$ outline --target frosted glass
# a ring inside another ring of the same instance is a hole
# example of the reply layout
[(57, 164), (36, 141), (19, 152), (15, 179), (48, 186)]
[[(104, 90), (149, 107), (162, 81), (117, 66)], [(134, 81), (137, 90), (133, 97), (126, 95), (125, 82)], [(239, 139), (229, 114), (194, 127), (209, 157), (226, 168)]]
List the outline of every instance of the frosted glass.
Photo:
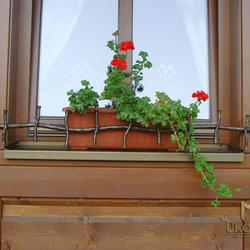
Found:
[(78, 90), (81, 86), (81, 80), (88, 80), (97, 92), (101, 93), (104, 86), (103, 82), (107, 76), (107, 65), (110, 64), (113, 54), (106, 46), (108, 40), (112, 40), (112, 33), (118, 29), (118, 0), (110, 0), (106, 1), (102, 0), (43, 0), (41, 35), (40, 58), (39, 83), (38, 98), (38, 105), (42, 106), (41, 113), (42, 116), (64, 116), (62, 108), (69, 105), (68, 98), (66, 92), (71, 89)]
[[(153, 68), (144, 70), (144, 75), (145, 79), (143, 80), (144, 90), (139, 96), (149, 96), (153, 102), (155, 98), (154, 91), (164, 91), (172, 98), (182, 100), (183, 105), (187, 105), (195, 100), (191, 97), (192, 93), (198, 90), (202, 90), (209, 94), (208, 59), (208, 35), (207, 12), (207, 0), (134, 0), (133, 13), (133, 40), (135, 44), (134, 61), (138, 59), (138, 54), (141, 50), (149, 53), (149, 59), (153, 64)], [(210, 117), (209, 106), (209, 100), (200, 106), (201, 112), (198, 118), (207, 119)]]
[[(66, 93), (71, 89), (78, 90), (81, 86), (81, 80), (88, 80), (97, 92), (101, 93), (104, 86), (103, 82), (106, 78), (107, 66), (111, 61), (113, 54), (106, 46), (108, 40), (112, 39), (111, 34), (118, 29), (118, 0), (43, 0), (41, 36), (40, 59), (38, 94), (38, 105), (42, 106), (41, 116), (64, 116), (61, 108), (69, 105)], [(192, 101), (191, 94), (198, 90), (203, 90), (209, 93), (208, 58), (207, 0), (134, 0), (133, 7), (133, 40), (135, 44), (134, 62), (137, 58), (137, 54), (142, 50), (149, 52), (149, 59), (153, 64), (153, 68), (144, 70), (145, 78), (143, 82), (145, 89), (142, 95), (146, 95), (155, 100), (154, 91), (164, 91), (175, 99), (181, 99), (184, 105), (188, 105)], [(200, 118), (209, 119), (209, 102), (202, 103)], [(101, 101), (99, 106), (104, 106), (108, 101)]]

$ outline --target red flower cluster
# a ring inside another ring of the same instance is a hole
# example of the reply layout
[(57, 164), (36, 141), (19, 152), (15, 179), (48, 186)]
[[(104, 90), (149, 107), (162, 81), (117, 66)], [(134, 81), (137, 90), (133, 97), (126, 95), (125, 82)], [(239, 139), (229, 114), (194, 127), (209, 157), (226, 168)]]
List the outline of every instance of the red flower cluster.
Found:
[(122, 42), (120, 45), (120, 50), (122, 51), (126, 51), (130, 49), (132, 50), (136, 49), (134, 47), (133, 41), (129, 41), (127, 42)]
[(198, 100), (201, 100), (206, 101), (209, 97), (210, 96), (203, 91), (197, 91), (195, 94), (195, 91), (192, 95), (193, 98), (196, 98), (197, 96)]
[(111, 65), (116, 66), (114, 67), (120, 68), (124, 70), (127, 68), (127, 62), (126, 61), (119, 58), (118, 59), (116, 58), (111, 61)]

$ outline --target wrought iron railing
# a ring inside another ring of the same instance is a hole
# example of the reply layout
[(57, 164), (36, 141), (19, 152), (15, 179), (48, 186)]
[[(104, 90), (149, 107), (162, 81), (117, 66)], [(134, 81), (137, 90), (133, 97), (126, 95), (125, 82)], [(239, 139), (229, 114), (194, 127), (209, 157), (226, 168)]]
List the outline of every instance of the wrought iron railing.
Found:
[[(68, 118), (69, 110), (66, 110), (65, 115), (64, 122), (65, 126), (49, 125), (51, 124), (40, 123), (40, 112), (41, 108), (42, 107), (38, 106), (36, 111), (35, 122), (33, 123), (7, 124), (7, 118), (8, 110), (4, 110), (4, 115), (3, 124), (0, 124), (0, 129), (3, 129), (2, 134), (2, 144), (6, 145), (6, 132), (8, 128), (29, 128), (34, 127), (33, 141), (37, 143), (37, 131), (38, 127), (42, 128), (51, 129), (59, 131), (65, 131), (66, 135), (65, 141), (65, 145), (68, 145), (69, 136), (69, 132), (94, 132), (93, 140), (93, 144), (95, 147), (98, 131), (123, 129), (126, 130), (123, 141), (123, 148), (126, 148), (126, 144), (127, 136), (130, 130), (136, 130), (148, 132), (154, 132), (157, 134), (158, 140), (157, 146), (161, 144), (161, 133), (165, 133), (173, 131), (170, 129), (160, 129), (159, 123), (155, 128), (148, 128), (142, 127), (132, 126), (132, 120), (128, 125), (112, 126), (99, 126), (98, 119), (98, 110), (95, 110), (95, 127), (91, 128), (74, 128), (68, 127)], [(217, 144), (218, 140), (218, 131), (221, 130), (238, 131), (244, 133), (245, 143), (244, 149), (248, 149), (248, 133), (250, 133), (249, 123), (249, 119), (250, 115), (246, 115), (246, 121), (244, 127), (236, 127), (226, 126), (220, 125), (221, 121), (221, 110), (217, 110), (217, 124), (196, 124), (194, 129), (214, 129), (214, 143)]]

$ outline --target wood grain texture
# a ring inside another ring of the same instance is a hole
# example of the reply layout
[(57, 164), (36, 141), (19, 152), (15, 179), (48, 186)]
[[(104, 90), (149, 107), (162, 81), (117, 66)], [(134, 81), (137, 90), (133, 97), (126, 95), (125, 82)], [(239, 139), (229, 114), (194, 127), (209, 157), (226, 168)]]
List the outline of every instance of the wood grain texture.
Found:
[(212, 122), (215, 123), (217, 122), (218, 97), (218, 30), (217, 5), (217, 1), (210, 0), (209, 2), (208, 0), (208, 17), (209, 39), (209, 69), (210, 89), (209, 93), (210, 105), (210, 114)]
[[(1, 246), (2, 239), (2, 200), (0, 197), (0, 244)], [(0, 248), (1, 250), (2, 248), (0, 246)]]
[[(242, 0), (242, 52), (242, 84), (243, 88), (242, 95), (242, 100), (241, 100), (243, 108), (242, 113), (243, 113), (242, 120), (243, 125), (245, 122), (245, 115), (250, 114), (250, 104), (249, 100), (250, 86), (249, 81), (250, 83), (250, 35), (249, 31), (250, 19), (250, 14), (249, 16), (250, 10), (250, 2), (247, 0)], [(250, 153), (250, 146), (246, 152)]]
[[(219, 70), (218, 79), (219, 84), (218, 87), (218, 108), (222, 110), (221, 124), (230, 124), (230, 83), (230, 58), (231, 54), (230, 47), (230, 0), (219, 0), (218, 3), (218, 62), (218, 72)], [(230, 136), (230, 132), (226, 131), (220, 131), (220, 138), (219, 143), (229, 143)]]
[[(244, 237), (244, 248), (242, 249), (246, 250), (250, 250), (250, 237)], [(245, 219), (244, 224), (250, 224), (250, 210), (245, 208)], [(246, 200), (247, 204), (250, 204), (250, 200)]]
[(221, 223), (191, 223), (193, 224), (181, 223), (172, 224), (164, 223), (122, 223), (66, 223), (32, 222), (3, 222), (3, 240), (10, 245), (11, 250), (33, 250), (56, 249), (60, 250), (83, 249), (94, 249), (109, 250), (113, 249), (118, 250), (129, 249), (133, 250), (144, 249), (170, 249), (189, 250), (222, 249), (227, 250), (242, 249), (242, 238), (233, 238), (232, 235), (225, 233), (225, 225)]
[(92, 223), (94, 224), (78, 223), (38, 223), (22, 222), (18, 223), (12, 222), (7, 222), (3, 224), (3, 238), (5, 242), (9, 244), (12, 250), (33, 250), (56, 249), (60, 250), (81, 249), (99, 249), (106, 250), (117, 249), (121, 250), (126, 249), (181, 249), (193, 249), (226, 249), (224, 250), (242, 249), (242, 238), (233, 239), (231, 235), (225, 233), (225, 228), (224, 224), (212, 223), (207, 224), (197, 223), (192, 224), (180, 223), (176, 224), (158, 223), (145, 223), (141, 224), (133, 223)]
[[(242, 66), (241, 43), (242, 45), (241, 36), (241, 30), (242, 32), (241, 25), (241, 1), (233, 1), (231, 0), (230, 5), (230, 61), (231, 65), (230, 76), (230, 125), (236, 127), (244, 126), (245, 123), (242, 123), (242, 101), (241, 103), (242, 97)], [(235, 131), (230, 131), (230, 144), (240, 147), (244, 148), (244, 140), (243, 136), (239, 136), (240, 133), (235, 133)]]
[[(11, 15), (12, 17), (10, 23), (11, 28), (10, 29), (10, 42), (9, 46), (10, 46), (9, 52), (10, 50), (9, 57), (9, 67), (8, 72), (9, 76), (8, 83), (8, 91), (7, 104), (8, 114), (7, 112), (8, 118), (8, 124), (15, 124), (16, 122), (16, 110), (17, 86), (17, 82), (18, 60), (18, 56), (17, 58), (18, 50), (19, 28), (19, 20), (20, 0), (16, 1), (12, 1), (11, 4)], [(9, 129), (8, 131), (7, 129), (8, 140), (7, 138), (6, 143), (8, 143), (15, 140), (15, 130), (13, 129)]]
[[(4, 122), (3, 121), (3, 110), (7, 108), (7, 97), (8, 75), (8, 70), (9, 60), (8, 56), (9, 52), (9, 34), (10, 24), (9, 20), (10, 6), (10, 0), (1, 0), (0, 3), (0, 35), (1, 33), (0, 42), (0, 80), (1, 78), (0, 85), (1, 94), (0, 103), (0, 123)], [(0, 145), (0, 149), (3, 149), (3, 145), (1, 143)]]
[(242, 237), (233, 238), (231, 234), (227, 233), (224, 220), (226, 215), (230, 215), (231, 220), (239, 221), (239, 208), (216, 208), (218, 209), (196, 207), (191, 209), (183, 208), (151, 207), (124, 207), (69, 207), (65, 206), (61, 207), (55, 206), (26, 206), (4, 205), (3, 210), (3, 221), (2, 219), (3, 230), (2, 235), (5, 246), (9, 246), (11, 250), (46, 249), (120, 249), (211, 249), (242, 249)]
[[(32, 25), (32, 7), (33, 9), (32, 3), (35, 1), (29, 0), (22, 0), (18, 2), (20, 2), (19, 15), (18, 26), (19, 24), (18, 36), (18, 40), (16, 41), (18, 48), (18, 53), (16, 53), (15, 58), (17, 61), (16, 84), (15, 89), (16, 87), (16, 96), (10, 96), (9, 98), (10, 100), (15, 99), (16, 103), (16, 123), (27, 123), (29, 119), (30, 88), (31, 66), (31, 54), (32, 39), (31, 35)], [(19, 134), (23, 134), (27, 135), (27, 128), (22, 128), (20, 129), (15, 129), (15, 137)]]
[(239, 217), (240, 211), (240, 207), (219, 207), (215, 208), (210, 206), (211, 207), (189, 207), (187, 210), (187, 207), (167, 207), (163, 205), (159, 207), (151, 207), (153, 206), (146, 207), (142, 206), (134, 207), (122, 207), (98, 206), (98, 204), (95, 206), (67, 206), (45, 205), (44, 206), (38, 205), (3, 205), (3, 217), (36, 217), (34, 216), (42, 217), (51, 216), (51, 214), (61, 217), (66, 217), (70, 215), (72, 217), (87, 217), (89, 216), (98, 218), (103, 217), (115, 217), (120, 218), (129, 216), (131, 218), (149, 218), (154, 214), (154, 218), (173, 217), (198, 218), (202, 217), (206, 218), (213, 217), (221, 218), (221, 223), (225, 217)]
[(19, 23), (19, 34), (18, 47), (19, 45), (18, 52), (18, 62), (17, 83), (18, 81), (17, 87), (17, 91), (18, 95), (16, 96), (17, 106), (17, 112), (16, 123), (24, 123), (28, 121), (29, 99), (30, 77), (30, 67), (31, 59), (30, 55), (31, 47), (31, 41), (32, 19), (32, 0), (20, 0), (20, 5), (19, 16), (20, 14)]
[[(200, 184), (201, 179), (200, 173), (193, 169), (188, 169), (134, 168), (91, 168), (87, 167), (83, 168), (79, 167), (20, 167), (12, 166), (10, 167), (0, 166), (0, 196), (7, 197), (52, 197), (63, 198), (102, 198), (135, 199), (215, 199), (215, 194), (207, 188), (203, 189)], [(249, 178), (250, 174), (250, 170), (246, 169), (219, 169), (214, 171), (216, 177), (218, 182), (225, 182), (233, 189), (240, 186), (243, 190), (239, 193), (234, 193), (233, 199), (247, 199), (250, 195), (248, 191), (250, 188)]]
[(30, 93), (29, 114), (29, 120), (35, 117), (37, 104), (38, 86), (38, 82), (39, 66), (38, 68), (40, 54), (39, 52), (40, 48), (40, 44), (41, 22), (41, 18), (42, 0), (37, 0), (32, 2), (32, 20), (31, 41), (31, 56), (30, 77)]
[[(186, 199), (184, 200), (172, 199), (165, 200), (167, 199), (93, 199), (73, 198), (69, 199), (65, 198), (35, 198), (19, 197), (13, 198), (7, 197), (3, 197), (1, 202), (5, 205), (49, 205), (54, 204), (54, 206), (89, 206), (93, 207), (96, 206), (101, 207), (99, 206), (112, 207), (162, 207), (160, 206), (169, 207), (211, 207), (211, 202), (208, 200), (198, 199), (200, 200), (190, 200)], [(228, 199), (226, 200), (221, 200), (221, 204), (220, 207), (241, 207), (241, 200)]]

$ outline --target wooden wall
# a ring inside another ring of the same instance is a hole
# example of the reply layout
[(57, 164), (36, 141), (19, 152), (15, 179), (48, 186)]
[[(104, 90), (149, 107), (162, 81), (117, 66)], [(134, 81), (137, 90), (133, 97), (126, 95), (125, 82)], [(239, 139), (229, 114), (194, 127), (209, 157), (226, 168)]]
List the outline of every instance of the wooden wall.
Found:
[(97, 200), (87, 201), (81, 200), (56, 201), (34, 200), (21, 201), (8, 199), (4, 199), (2, 225), (3, 249), (68, 249), (171, 249), (239, 249), (243, 249), (242, 235), (233, 239), (232, 234), (226, 232), (225, 227), (225, 218), (231, 221), (241, 224), (239, 217), (239, 207), (234, 207), (228, 206), (223, 208), (199, 207), (191, 207), (196, 203), (188, 202), (183, 204), (176, 202), (171, 205), (171, 203), (162, 201), (157, 202), (153, 201), (130, 200), (124, 201), (103, 201)]

